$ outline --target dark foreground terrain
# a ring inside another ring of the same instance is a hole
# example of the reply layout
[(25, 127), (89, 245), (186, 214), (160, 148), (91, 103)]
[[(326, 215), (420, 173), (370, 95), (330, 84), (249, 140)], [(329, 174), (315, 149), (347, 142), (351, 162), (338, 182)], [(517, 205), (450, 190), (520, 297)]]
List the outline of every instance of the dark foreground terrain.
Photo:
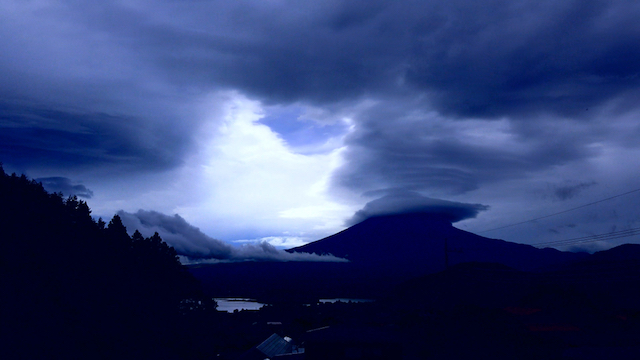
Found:
[[(250, 297), (271, 305), (259, 311), (244, 311), (226, 316), (237, 318), (242, 334), (254, 334), (253, 348), (238, 347), (221, 353), (229, 358), (266, 358), (258, 349), (276, 345), (270, 335), (288, 336), (306, 352), (286, 356), (309, 359), (463, 359), (472, 358), (513, 359), (636, 359), (640, 357), (640, 245), (624, 245), (591, 255), (559, 252), (485, 238), (456, 229), (450, 224), (416, 215), (387, 218), (371, 219), (341, 233), (292, 251), (313, 249), (318, 253), (330, 253), (351, 259), (349, 263), (241, 263), (194, 266), (189, 269), (202, 283), (208, 295), (219, 297)], [(374, 299), (369, 303), (318, 304), (321, 298)], [(397, 243), (398, 235), (422, 241)], [(365, 239), (373, 240), (373, 246), (365, 248)], [(364, 255), (358, 251), (357, 242), (367, 251)], [(445, 260), (445, 237), (449, 251)]]
[[(553, 271), (535, 273), (519, 271), (499, 264), (485, 263), (467, 263), (455, 265), (444, 271), (409, 280), (378, 296), (373, 303), (303, 303), (283, 292), (279, 300), (271, 296), (274, 302), (259, 311), (244, 311), (222, 315), (235, 331), (227, 334), (230, 346), (221, 349), (222, 358), (258, 358), (261, 354), (254, 349), (273, 334), (291, 337), (294, 343), (306, 351), (297, 358), (314, 359), (464, 359), (472, 358), (513, 359), (637, 359), (640, 354), (640, 298), (638, 294), (640, 261), (627, 255), (639, 251), (638, 245), (627, 245), (589, 257), (585, 260)], [(624, 253), (627, 260), (619, 258)]]

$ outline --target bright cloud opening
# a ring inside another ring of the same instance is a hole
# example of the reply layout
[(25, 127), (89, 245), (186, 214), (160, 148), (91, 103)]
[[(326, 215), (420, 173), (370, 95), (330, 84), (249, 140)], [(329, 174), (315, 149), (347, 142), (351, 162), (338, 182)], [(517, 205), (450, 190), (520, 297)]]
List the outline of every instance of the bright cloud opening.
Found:
[[(344, 219), (354, 212), (354, 208), (337, 202), (328, 192), (328, 183), (333, 170), (341, 165), (342, 137), (332, 138), (319, 145), (324, 151), (302, 154), (289, 147), (281, 136), (259, 121), (266, 114), (260, 102), (251, 100), (237, 93), (225, 93), (218, 96), (214, 105), (221, 106), (223, 110), (213, 114), (221, 119), (212, 119), (210, 127), (203, 132), (203, 145), (198, 155), (193, 157), (185, 168), (185, 177), (197, 176), (198, 194), (198, 203), (176, 207), (174, 211), (200, 227), (207, 233), (226, 240), (251, 239), (270, 237), (279, 238), (284, 236), (311, 241), (341, 229)], [(326, 143), (333, 144), (333, 148), (326, 150)], [(192, 182), (184, 178), (184, 183)]]

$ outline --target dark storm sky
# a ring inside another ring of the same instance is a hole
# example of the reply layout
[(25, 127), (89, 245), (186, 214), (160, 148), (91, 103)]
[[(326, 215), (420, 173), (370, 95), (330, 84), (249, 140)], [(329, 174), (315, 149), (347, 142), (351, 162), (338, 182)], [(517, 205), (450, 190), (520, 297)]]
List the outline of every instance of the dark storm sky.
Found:
[[(369, 202), (404, 193), (392, 202), (395, 210), (407, 199), (409, 208), (422, 200), (426, 206), (440, 200), (468, 206), (471, 216), (456, 226), (476, 232), (550, 214), (639, 188), (640, 120), (640, 4), (636, 1), (326, 1), (310, 3), (295, 1), (2, 1), (0, 10), (0, 158), (6, 169), (49, 181), (51, 189), (86, 196), (95, 214), (107, 217), (121, 209), (133, 214), (139, 209), (179, 215), (211, 236), (229, 241), (265, 238), (277, 245), (301, 243), (335, 232)], [(639, 227), (638, 193), (558, 216), (481, 235), (529, 243), (562, 239)]]

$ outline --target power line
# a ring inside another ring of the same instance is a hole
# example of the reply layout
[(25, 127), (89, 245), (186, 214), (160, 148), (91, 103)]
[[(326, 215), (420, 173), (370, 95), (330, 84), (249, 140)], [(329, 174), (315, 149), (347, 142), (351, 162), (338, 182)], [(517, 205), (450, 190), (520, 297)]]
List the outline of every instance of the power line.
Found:
[(614, 240), (618, 239), (632, 236), (636, 235), (640, 235), (640, 232), (636, 233), (628, 234), (622, 234), (617, 236), (613, 236), (600, 238), (595, 238), (576, 241), (544, 245), (535, 244), (534, 246), (541, 248), (542, 247), (557, 247), (574, 245), (583, 244), (600, 241)]
[(630, 229), (623, 230), (602, 234), (592, 235), (562, 240), (560, 240), (538, 243), (538, 245), (543, 245), (559, 243), (570, 241), (588, 240), (593, 238), (597, 238), (613, 236), (624, 235), (630, 233), (633, 235), (636, 233), (640, 232), (640, 228), (632, 228)]
[(596, 201), (590, 203), (584, 204), (580, 206), (555, 213), (532, 219), (499, 227), (478, 232), (483, 233), (492, 231), (502, 229), (535, 221), (566, 213), (589, 206), (620, 197), (633, 193), (640, 191), (640, 188), (638, 188), (627, 192)]
[(581, 237), (562, 240), (552, 241), (534, 244), (531, 244), (536, 247), (545, 247), (564, 246), (580, 244), (593, 242), (598, 241), (613, 240), (621, 238), (633, 236), (640, 235), (640, 228), (632, 228), (630, 229), (624, 230), (602, 234)]

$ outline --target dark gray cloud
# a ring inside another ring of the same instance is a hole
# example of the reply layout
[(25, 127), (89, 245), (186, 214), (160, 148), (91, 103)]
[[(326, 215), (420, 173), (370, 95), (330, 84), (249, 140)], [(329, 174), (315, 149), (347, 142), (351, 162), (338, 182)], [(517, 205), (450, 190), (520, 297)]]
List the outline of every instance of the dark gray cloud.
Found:
[(188, 258), (188, 262), (219, 261), (289, 261), (342, 262), (346, 260), (327, 255), (305, 254), (292, 254), (278, 249), (266, 242), (255, 244), (246, 244), (235, 247), (223, 241), (209, 237), (177, 214), (171, 216), (154, 211), (138, 210), (135, 214), (122, 211), (117, 212), (123, 223), (130, 233), (137, 230), (147, 237), (151, 236), (154, 232), (158, 232), (165, 242), (174, 248), (178, 254)]
[(71, 170), (85, 168), (102, 169), (105, 174), (118, 174), (122, 171), (143, 171), (168, 169), (180, 164), (191, 148), (194, 132), (201, 122), (195, 115), (198, 111), (192, 108), (200, 100), (195, 97), (203, 93), (197, 89), (186, 89), (163, 80), (167, 74), (133, 51), (128, 40), (140, 39), (136, 31), (124, 35), (125, 28), (131, 30), (140, 19), (125, 15), (125, 7), (115, 14), (111, 5), (93, 6), (81, 1), (63, 7), (52, 3), (4, 4), (1, 16), (0, 44), (8, 55), (0, 59), (0, 156), (6, 164), (23, 171), (46, 168)]
[(45, 178), (40, 178), (34, 179), (38, 182), (42, 183), (43, 187), (49, 192), (56, 193), (60, 192), (67, 196), (71, 196), (75, 195), (79, 197), (88, 199), (93, 196), (93, 192), (84, 185), (74, 182), (70, 179), (65, 177), (49, 177)]
[(334, 174), (334, 185), (362, 192), (386, 189), (399, 189), (417, 191), (428, 191), (431, 196), (439, 197), (462, 194), (475, 190), (486, 184), (509, 180), (525, 178), (531, 174), (555, 167), (586, 160), (598, 154), (599, 149), (591, 145), (605, 136), (598, 125), (585, 128), (562, 122), (557, 119), (540, 119), (534, 123), (514, 123), (506, 121), (480, 120), (454, 121), (436, 114), (417, 110), (413, 101), (382, 101), (355, 116), (356, 127), (346, 140), (345, 165)]
[(149, 120), (124, 116), (112, 116), (107, 114), (45, 109), (34, 106), (20, 106), (6, 104), (0, 107), (0, 158), (8, 160), (11, 164), (22, 168), (45, 167), (71, 168), (104, 167), (118, 167), (137, 171), (162, 169), (180, 164), (190, 142), (186, 133), (179, 129), (174, 130), (162, 129), (160, 124), (145, 123)]
[(124, 224), (131, 233), (138, 229), (144, 236), (151, 236), (154, 232), (158, 232), (162, 236), (163, 240), (176, 249), (178, 254), (196, 258), (205, 258), (226, 259), (231, 257), (233, 252), (233, 247), (225, 242), (210, 237), (201, 232), (198, 228), (191, 225), (178, 215), (169, 216), (155, 211), (138, 210), (135, 214), (122, 211), (117, 212)]
[[(162, 168), (176, 166), (186, 155), (197, 127), (183, 110), (197, 96), (219, 89), (236, 89), (270, 103), (303, 102), (324, 105), (372, 96), (388, 98), (402, 94), (426, 94), (424, 105), (455, 117), (536, 117), (542, 114), (589, 119), (598, 107), (614, 102), (618, 112), (637, 105), (640, 76), (640, 26), (637, 21), (640, 9), (637, 2), (624, 0), (551, 2), (499, 0), (477, 4), (466, 1), (327, 1), (311, 5), (288, 1), (268, 2), (247, 1), (176, 2), (166, 1), (133, 4), (77, 2), (65, 7), (42, 3), (34, 8), (15, 4), (6, 6), (0, 31), (5, 56), (0, 63), (0, 96), (6, 101), (0, 108), (2, 134), (0, 154), (5, 162), (28, 163), (44, 158), (64, 165), (81, 164), (130, 163)], [(437, 167), (424, 176), (456, 178), (465, 183), (466, 171)], [(25, 108), (6, 105), (26, 101)]]
[(352, 225), (373, 217), (401, 214), (420, 213), (432, 215), (437, 218), (441, 218), (451, 222), (456, 222), (476, 217), (480, 211), (488, 210), (489, 206), (478, 204), (469, 204), (425, 197), (416, 192), (400, 191), (396, 191), (375, 200), (369, 202), (348, 221), (347, 225)]
[(500, 1), (478, 4), (460, 1), (453, 1), (431, 13), (430, 18), (415, 36), (413, 56), (406, 79), (418, 87), (434, 90), (435, 104), (442, 113), (475, 117), (514, 115), (528, 117), (542, 113), (584, 117), (586, 109), (595, 107), (618, 96), (630, 96), (637, 99), (638, 74), (640, 70), (640, 49), (634, 45), (640, 38), (640, 28), (635, 19), (639, 12), (638, 4), (631, 1), (572, 1), (566, 2)]
[(387, 94), (408, 91), (429, 93), (431, 105), (443, 113), (461, 117), (536, 116), (540, 113), (584, 117), (586, 109), (599, 106), (617, 97), (637, 99), (640, 65), (640, 51), (637, 46), (640, 34), (636, 19), (640, 10), (634, 1), (545, 2), (500, 0), (476, 4), (459, 0), (444, 3), (437, 1), (392, 1), (356, 2), (333, 1), (304, 5), (282, 2), (268, 5), (245, 2), (201, 4), (185, 11), (187, 15), (199, 19), (195, 12), (210, 13), (215, 8), (215, 20), (207, 23), (193, 21), (191, 31), (176, 26), (142, 23), (140, 31), (143, 36), (161, 40), (144, 42), (144, 48), (155, 55), (160, 68), (172, 68), (171, 75), (184, 80), (214, 83), (238, 88), (268, 101), (304, 101), (323, 103), (375, 94)]
[(567, 200), (572, 198), (577, 195), (583, 190), (592, 186), (596, 185), (597, 183), (592, 181), (592, 182), (567, 183), (561, 185), (557, 185), (554, 190), (554, 195), (560, 200)]

